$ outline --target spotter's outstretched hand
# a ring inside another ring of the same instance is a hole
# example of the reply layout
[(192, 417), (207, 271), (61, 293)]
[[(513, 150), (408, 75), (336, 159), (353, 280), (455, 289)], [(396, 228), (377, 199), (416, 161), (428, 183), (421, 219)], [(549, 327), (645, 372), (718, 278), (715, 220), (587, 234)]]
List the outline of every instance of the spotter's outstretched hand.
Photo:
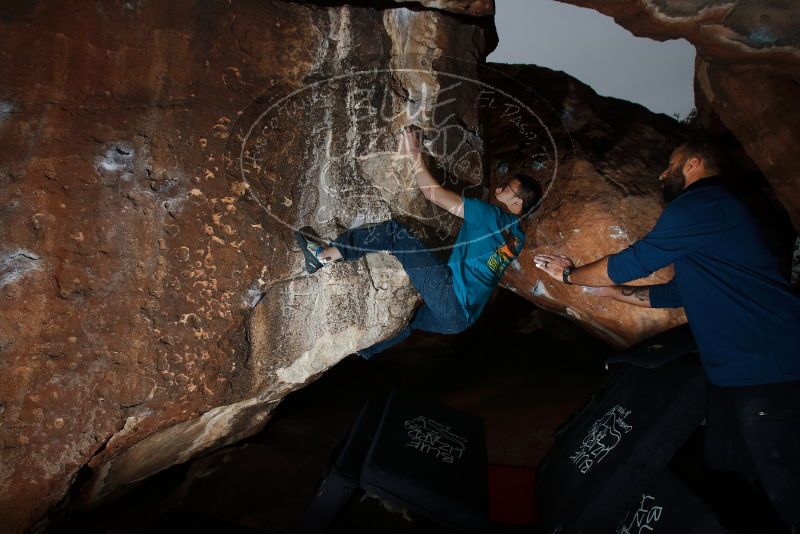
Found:
[(534, 256), (534, 262), (536, 267), (544, 271), (555, 280), (563, 282), (562, 272), (569, 267), (575, 267), (574, 262), (567, 256), (559, 254), (552, 254), (542, 253)]

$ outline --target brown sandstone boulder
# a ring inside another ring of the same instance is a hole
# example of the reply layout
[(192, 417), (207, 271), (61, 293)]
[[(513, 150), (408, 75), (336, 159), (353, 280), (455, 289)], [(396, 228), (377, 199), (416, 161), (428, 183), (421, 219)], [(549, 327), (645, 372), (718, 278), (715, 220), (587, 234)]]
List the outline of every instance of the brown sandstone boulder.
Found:
[[(388, 337), (409, 319), (418, 297), (396, 261), (382, 254), (306, 277), (291, 229), (310, 223), (326, 236), (359, 224), (402, 215), (441, 240), (451, 237), (454, 221), (432, 211), (392, 160), (398, 128), (407, 123), (448, 125), (464, 142), (446, 152), (463, 164), (446, 169), (447, 176), (477, 185), (483, 148), (473, 85), (454, 85), (431, 72), (442, 56), (473, 61), (487, 54), (483, 27), (436, 11), (310, 5), (266, 0), (225, 3), (160, 2), (18, 3), (0, 10), (0, 405), (0, 532), (23, 531), (63, 498), (81, 471), (80, 501), (89, 505), (165, 467), (259, 431), (280, 399), (354, 350)], [(486, 2), (453, 2), (469, 11)]]
[[(663, 208), (658, 177), (666, 165), (670, 152), (686, 135), (685, 129), (673, 119), (628, 102), (599, 96), (589, 87), (566, 74), (535, 66), (490, 64), (491, 70), (483, 71), (483, 79), (497, 96), (504, 91), (517, 101), (497, 97), (497, 105), (487, 107), (485, 121), (491, 183), (497, 184), (520, 173), (535, 177), (543, 187), (544, 197), (537, 209), (526, 221), (526, 245), (518, 259), (506, 272), (502, 285), (540, 306), (573, 319), (597, 336), (617, 346), (627, 346), (686, 321), (682, 310), (650, 310), (584, 294), (580, 288), (554, 281), (533, 265), (533, 255), (540, 252), (564, 253), (581, 265), (623, 249), (645, 234), (654, 224)], [(655, 273), (641, 284), (665, 282), (673, 276), (671, 267)]]
[[(557, 249), (582, 262), (619, 250), (646, 232), (660, 212), (657, 176), (683, 132), (676, 122), (631, 104), (601, 97), (568, 76), (532, 67), (494, 67), (497, 72), (479, 74), (476, 65), (488, 52), (494, 37), (484, 18), (493, 10), (489, 0), (432, 0), (384, 9), (267, 1), (199, 6), (189, 2), (22, 3), (0, 11), (0, 291), (4, 311), (0, 323), (0, 531), (24, 530), (64, 497), (81, 469), (80, 503), (95, 504), (125, 485), (194, 456), (259, 431), (280, 399), (354, 351), (390, 336), (408, 321), (418, 298), (396, 261), (382, 253), (305, 276), (291, 229), (310, 224), (328, 238), (349, 227), (398, 216), (446, 253), (459, 222), (430, 206), (404, 177), (403, 164), (392, 157), (399, 127), (411, 123), (423, 127), (434, 173), (447, 185), (474, 197), (484, 195), (483, 176), (495, 183), (521, 170), (540, 178), (548, 193), (528, 225), (528, 246), (503, 283), (539, 305), (571, 317), (610, 342), (624, 346), (683, 321), (681, 313), (643, 310), (585, 296), (578, 289), (541, 279), (531, 263), (534, 252)], [(729, 87), (730, 79), (719, 81), (712, 65), (706, 72), (711, 86)]]

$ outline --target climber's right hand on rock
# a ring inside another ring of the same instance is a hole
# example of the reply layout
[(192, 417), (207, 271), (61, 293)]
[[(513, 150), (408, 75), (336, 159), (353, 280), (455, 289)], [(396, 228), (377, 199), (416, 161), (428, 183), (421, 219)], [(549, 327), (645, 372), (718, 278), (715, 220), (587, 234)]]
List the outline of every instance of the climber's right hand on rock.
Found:
[(411, 127), (407, 126), (403, 130), (398, 148), (398, 155), (405, 158), (410, 158), (415, 167), (422, 162), (419, 140), (417, 134), (413, 131)]

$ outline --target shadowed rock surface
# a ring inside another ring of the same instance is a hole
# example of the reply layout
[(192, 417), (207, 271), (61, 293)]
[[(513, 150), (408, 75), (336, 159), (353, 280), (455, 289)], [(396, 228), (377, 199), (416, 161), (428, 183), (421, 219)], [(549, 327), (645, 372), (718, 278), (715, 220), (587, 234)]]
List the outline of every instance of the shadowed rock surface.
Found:
[(725, 0), (559, 0), (567, 3), (595, 9), (614, 18), (616, 22), (636, 35), (661, 40), (684, 38), (696, 47), (695, 86), (696, 103), (701, 121), (706, 128), (719, 133), (729, 130), (737, 139), (768, 180), (789, 213), (796, 229), (800, 230), (800, 164), (796, 155), (800, 140), (800, 78), (800, 4), (792, 0), (756, 0), (744, 2)]
[[(250, 438), (166, 470), (133, 487), (121, 497), (90, 510), (74, 511), (47, 532), (95, 534), (121, 530), (129, 534), (162, 531), (262, 532), (295, 533), (315, 493), (315, 486), (338, 441), (346, 435), (364, 401), (386, 394), (395, 387), (436, 399), (454, 408), (479, 417), (484, 421), (488, 461), (492, 464), (536, 467), (553, 440), (553, 432), (575, 410), (585, 402), (606, 374), (601, 362), (609, 347), (582, 332), (570, 322), (543, 311), (507, 291), (498, 291), (475, 326), (460, 334), (445, 336), (415, 331), (406, 342), (367, 362), (353, 355), (327, 371), (321, 378), (288, 396), (275, 411), (266, 428)], [(345, 508), (331, 532), (438, 532), (443, 529), (411, 511), (412, 522), (386, 510), (374, 499), (363, 499), (357, 493)]]

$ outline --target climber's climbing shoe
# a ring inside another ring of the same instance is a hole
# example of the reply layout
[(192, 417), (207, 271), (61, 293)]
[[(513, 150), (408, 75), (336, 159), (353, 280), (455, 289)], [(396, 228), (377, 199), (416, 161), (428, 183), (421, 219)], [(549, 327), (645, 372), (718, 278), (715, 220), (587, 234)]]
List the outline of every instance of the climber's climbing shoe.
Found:
[(294, 232), (297, 243), (305, 259), (305, 267), (308, 273), (312, 274), (325, 264), (318, 258), (317, 254), (327, 246), (317, 234), (309, 225)]

